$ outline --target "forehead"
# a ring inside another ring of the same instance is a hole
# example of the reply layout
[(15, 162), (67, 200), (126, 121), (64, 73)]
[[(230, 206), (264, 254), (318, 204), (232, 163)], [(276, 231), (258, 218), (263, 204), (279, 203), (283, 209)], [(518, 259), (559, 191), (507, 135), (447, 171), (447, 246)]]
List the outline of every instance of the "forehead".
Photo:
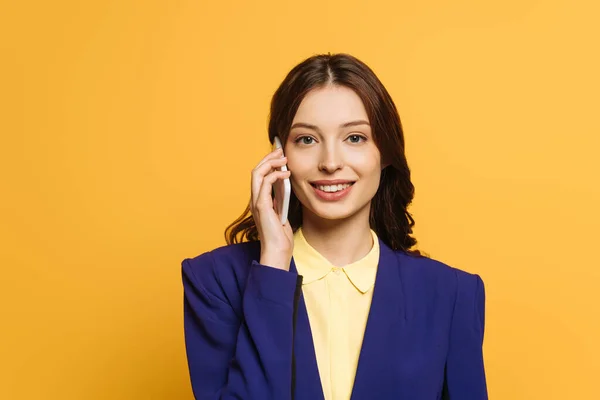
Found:
[(295, 115), (293, 122), (303, 122), (325, 127), (329, 125), (339, 126), (342, 123), (358, 119), (368, 120), (367, 112), (361, 99), (353, 90), (344, 86), (334, 86), (330, 85), (325, 87), (311, 90), (303, 99)]

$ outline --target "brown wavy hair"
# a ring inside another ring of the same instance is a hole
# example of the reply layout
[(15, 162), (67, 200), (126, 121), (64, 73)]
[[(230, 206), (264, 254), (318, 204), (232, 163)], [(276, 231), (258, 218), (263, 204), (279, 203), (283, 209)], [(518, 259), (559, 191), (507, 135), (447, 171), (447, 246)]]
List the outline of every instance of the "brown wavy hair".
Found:
[[(410, 249), (418, 243), (411, 235), (415, 221), (407, 209), (414, 197), (414, 187), (410, 178), (410, 171), (405, 154), (405, 144), (402, 126), (397, 109), (390, 95), (372, 70), (364, 63), (351, 55), (342, 53), (334, 54), (327, 53), (313, 56), (300, 63), (290, 71), (272, 97), (268, 128), (269, 141), (273, 143), (275, 136), (280, 136), (282, 143), (286, 143), (292, 122), (300, 103), (308, 92), (329, 85), (338, 85), (350, 88), (360, 97), (365, 107), (372, 129), (373, 137), (386, 167), (382, 171), (379, 187), (371, 203), (370, 214), (370, 226), (384, 243), (394, 250), (401, 250), (414, 256), (428, 256), (420, 251)], [(244, 212), (227, 227), (224, 234), (227, 244), (259, 240), (257, 228), (251, 214), (250, 201)], [(294, 232), (302, 225), (302, 206), (292, 190), (288, 219)]]

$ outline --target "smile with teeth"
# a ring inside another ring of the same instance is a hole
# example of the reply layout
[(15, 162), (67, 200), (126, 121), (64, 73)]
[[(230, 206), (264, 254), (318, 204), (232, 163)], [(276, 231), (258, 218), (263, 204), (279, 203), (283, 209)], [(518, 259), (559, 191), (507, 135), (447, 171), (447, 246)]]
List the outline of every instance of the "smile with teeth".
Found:
[(347, 188), (353, 184), (351, 183), (346, 183), (348, 184), (330, 185), (313, 185), (313, 186), (322, 191), (332, 193), (343, 190)]

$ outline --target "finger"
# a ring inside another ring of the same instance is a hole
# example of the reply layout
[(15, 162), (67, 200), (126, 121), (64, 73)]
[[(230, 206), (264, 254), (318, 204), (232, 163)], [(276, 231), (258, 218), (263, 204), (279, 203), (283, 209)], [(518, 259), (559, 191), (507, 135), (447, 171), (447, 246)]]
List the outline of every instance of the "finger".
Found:
[(255, 203), (259, 195), (261, 186), (262, 186), (264, 177), (271, 172), (284, 165), (288, 162), (286, 156), (281, 158), (268, 160), (262, 165), (256, 168), (252, 171), (251, 182), (251, 190), (253, 202)]
[(273, 185), (276, 180), (281, 179), (288, 178), (290, 175), (290, 171), (274, 171), (265, 176), (257, 199), (256, 206), (259, 210), (263, 211), (266, 209), (273, 209), (272, 190)]
[(281, 158), (271, 159), (266, 161), (262, 164), (253, 169), (252, 174), (257, 175), (264, 176), (273, 170), (277, 169), (287, 164), (287, 157), (279, 157)]
[(274, 172), (266, 177), (258, 199), (256, 205), (255, 212), (261, 225), (261, 228), (266, 229), (267, 226), (273, 226), (273, 224), (280, 225), (280, 217), (277, 212), (275, 207), (276, 201), (272, 194), (272, 189), (274, 184), (278, 179), (282, 179), (288, 176), (288, 171), (279, 172)]
[(265, 162), (271, 159), (273, 159), (281, 157), (283, 151), (281, 148), (273, 150), (269, 153), (259, 162), (255, 168), (255, 169), (262, 165)]
[(277, 167), (279, 167), (287, 162), (287, 157), (280, 155), (278, 157), (270, 158), (265, 160), (259, 164), (253, 169), (253, 173), (259, 171), (265, 171), (263, 175), (265, 175), (271, 169)]
[(251, 194), (252, 202), (255, 204), (258, 198), (263, 181), (264, 177), (271, 172), (276, 170), (280, 167), (286, 164), (287, 158), (283, 157), (285, 158), (281, 158), (267, 161), (261, 166), (259, 168), (252, 171), (251, 184)]

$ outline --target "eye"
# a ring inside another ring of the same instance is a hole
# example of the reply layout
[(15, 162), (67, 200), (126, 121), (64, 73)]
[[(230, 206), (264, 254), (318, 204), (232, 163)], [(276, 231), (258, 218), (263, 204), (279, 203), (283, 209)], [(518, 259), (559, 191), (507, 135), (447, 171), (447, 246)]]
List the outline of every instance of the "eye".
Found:
[(314, 140), (312, 137), (308, 136), (302, 136), (293, 141), (296, 143), (300, 143), (298, 142), (302, 141), (302, 144), (308, 145), (312, 144)]
[(355, 135), (351, 135), (347, 138), (353, 143), (359, 143), (361, 139), (362, 140), (367, 140), (366, 137), (365, 137), (361, 135), (353, 134)]

